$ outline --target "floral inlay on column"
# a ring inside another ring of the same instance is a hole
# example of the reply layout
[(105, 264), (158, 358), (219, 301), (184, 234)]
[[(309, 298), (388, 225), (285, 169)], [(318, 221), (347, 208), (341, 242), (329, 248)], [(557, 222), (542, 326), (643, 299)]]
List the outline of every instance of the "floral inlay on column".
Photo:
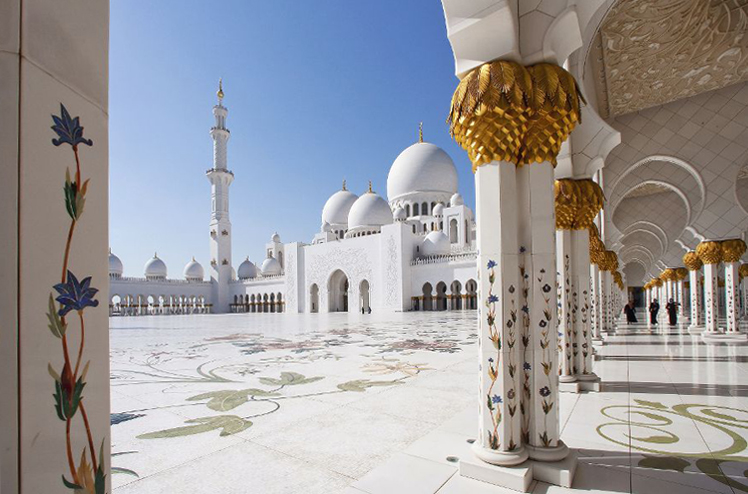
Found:
[[(90, 307), (96, 307), (100, 302), (94, 298), (99, 290), (91, 286), (91, 277), (76, 277), (69, 263), (72, 248), (86, 250), (86, 245), (74, 245), (75, 229), (83, 214), (90, 179), (83, 180), (79, 150), (80, 145), (93, 146), (92, 140), (83, 138), (84, 127), (80, 125), (79, 117), (72, 118), (65, 106), (60, 104), (60, 116), (52, 116), (54, 124), (51, 128), (59, 136), (51, 141), (55, 146), (70, 145), (75, 163), (75, 171), (72, 178), (70, 168), (66, 169), (63, 187), (65, 209), (70, 219), (62, 261), (60, 283), (53, 286), (56, 296), (51, 292), (48, 301), (48, 329), (60, 342), (63, 362), (61, 372), (58, 365), (48, 364), (48, 371), (55, 382), (54, 400), (57, 417), (65, 423), (66, 454), (69, 470), (69, 478), (64, 473), (61, 480), (66, 488), (93, 494), (104, 494), (106, 490), (106, 476), (103, 461), (104, 439), (97, 447), (92, 434), (83, 393), (90, 361), (85, 360), (85, 310)], [(83, 448), (77, 463), (78, 452), (74, 452), (72, 441), (76, 417), (80, 417), (83, 428), (88, 446)], [(68, 340), (69, 318), (71, 313), (79, 323), (80, 331), (79, 348), (70, 350)]]

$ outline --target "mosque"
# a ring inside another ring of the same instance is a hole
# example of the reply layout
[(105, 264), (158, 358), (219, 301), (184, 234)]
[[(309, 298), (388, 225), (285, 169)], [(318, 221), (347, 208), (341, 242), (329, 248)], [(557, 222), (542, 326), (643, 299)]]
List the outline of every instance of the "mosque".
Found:
[(474, 213), (464, 203), (458, 191), (457, 171), (450, 156), (436, 145), (424, 141), (421, 128), (418, 141), (400, 153), (390, 168), (387, 181), (387, 200), (370, 188), (359, 196), (347, 188), (344, 180), (341, 189), (331, 195), (322, 209), (320, 230), (310, 242), (283, 242), (276, 232), (265, 246), (266, 258), (257, 265), (247, 258), (235, 269), (232, 265), (232, 239), (229, 212), (229, 189), (235, 175), (227, 167), (227, 148), (230, 132), (226, 125), (228, 110), (223, 104), (224, 93), (219, 83), (218, 104), (213, 107), (215, 125), (209, 130), (214, 143), (214, 163), (206, 175), (211, 184), (212, 208), (209, 227), (211, 259), (207, 277), (203, 266), (193, 258), (183, 268), (183, 279), (169, 278), (166, 263), (156, 254), (145, 264), (143, 277), (124, 277), (122, 261), (111, 250), (109, 256), (110, 315), (129, 315), (242, 312), (317, 312), (437, 310), (468, 310), (477, 308), (475, 229)]

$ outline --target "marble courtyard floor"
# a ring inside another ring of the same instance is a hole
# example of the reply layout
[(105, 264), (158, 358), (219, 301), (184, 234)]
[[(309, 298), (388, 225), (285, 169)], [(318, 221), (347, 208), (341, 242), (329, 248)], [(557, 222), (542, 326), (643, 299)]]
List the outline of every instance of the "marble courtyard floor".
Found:
[[(111, 318), (111, 351), (113, 482), (116, 493), (216, 493), (483, 494), (512, 492), (458, 476), (455, 460), (470, 454), (470, 443), (477, 430), (476, 312), (378, 314), (247, 314)], [(577, 451), (580, 460), (574, 487), (587, 492), (643, 493), (748, 492), (748, 346), (705, 345), (682, 329), (651, 331), (644, 325), (622, 326), (599, 347), (595, 369), (604, 382), (601, 393), (561, 394), (562, 439)], [(532, 492), (555, 493), (569, 490), (538, 483)]]

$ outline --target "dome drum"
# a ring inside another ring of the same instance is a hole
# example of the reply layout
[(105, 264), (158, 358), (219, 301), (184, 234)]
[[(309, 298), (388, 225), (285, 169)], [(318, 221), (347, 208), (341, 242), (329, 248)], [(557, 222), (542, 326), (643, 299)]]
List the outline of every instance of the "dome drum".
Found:
[(149, 260), (146, 264), (144, 268), (144, 272), (146, 279), (151, 280), (162, 280), (166, 279), (167, 275), (167, 268), (164, 262), (154, 253), (154, 257)]

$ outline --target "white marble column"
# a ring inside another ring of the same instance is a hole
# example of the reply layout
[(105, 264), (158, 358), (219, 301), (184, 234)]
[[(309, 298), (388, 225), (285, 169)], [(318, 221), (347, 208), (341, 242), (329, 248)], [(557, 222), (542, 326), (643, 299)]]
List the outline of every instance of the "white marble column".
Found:
[(718, 320), (718, 267), (722, 256), (720, 242), (712, 241), (701, 242), (697, 247), (696, 253), (704, 264), (704, 298), (705, 320), (705, 335), (714, 335), (719, 333)]
[(517, 197), (516, 164), (507, 162), (492, 162), (477, 168), (475, 175), (477, 240), (479, 275), (479, 334), (480, 386), (479, 439), (474, 444), (473, 450), (479, 458), (489, 463), (506, 466), (522, 463), (528, 456), (521, 437), (520, 387), (519, 322), (519, 246), (517, 242)]
[(574, 324), (572, 318), (573, 308), (576, 304), (574, 299), (576, 294), (572, 294), (572, 236), (571, 225), (565, 225), (569, 228), (556, 230), (556, 269), (558, 276), (557, 302), (558, 306), (558, 332), (560, 340), (561, 352), (559, 366), (559, 381), (564, 382), (572, 382), (576, 380), (575, 349)]
[(599, 311), (599, 283), (600, 273), (599, 268), (595, 263), (590, 263), (589, 267), (590, 275), (590, 309), (591, 325), (593, 336), (593, 340), (600, 341), (601, 339)]
[(609, 315), (610, 282), (611, 272), (601, 266), (600, 271), (599, 290), (600, 294), (599, 298), (600, 304), (599, 313), (600, 311), (601, 331), (606, 333), (612, 331), (610, 324)]
[(592, 369), (593, 356), (592, 351), (591, 306), (591, 289), (589, 271), (590, 260), (589, 251), (589, 234), (587, 229), (579, 230), (572, 230), (572, 241), (574, 256), (572, 264), (572, 281), (577, 302), (577, 309), (576, 318), (573, 318), (575, 341), (577, 350), (576, 357), (575, 374), (579, 380), (596, 380), (597, 378)]
[(688, 272), (683, 268), (678, 268), (677, 272), (678, 278), (676, 283), (676, 287), (677, 301), (680, 305), (679, 306), (679, 316), (683, 318), (687, 317), (687, 304), (685, 294), (685, 280), (688, 276)]
[(688, 270), (690, 299), (690, 317), (689, 332), (700, 332), (703, 328), (702, 308), (701, 299), (701, 268), (704, 264), (694, 251), (689, 251), (683, 257), (684, 264)]
[(742, 289), (742, 318), (748, 318), (748, 273), (744, 273), (744, 271), (748, 271), (748, 264), (742, 264), (738, 271), (742, 277), (741, 285)]
[(738, 290), (740, 259), (746, 251), (746, 243), (741, 239), (729, 239), (721, 242), (722, 252), (722, 259), (724, 263), (725, 273), (725, 290), (726, 312), (726, 335), (733, 336), (740, 334), (739, 321), (739, 299)]

